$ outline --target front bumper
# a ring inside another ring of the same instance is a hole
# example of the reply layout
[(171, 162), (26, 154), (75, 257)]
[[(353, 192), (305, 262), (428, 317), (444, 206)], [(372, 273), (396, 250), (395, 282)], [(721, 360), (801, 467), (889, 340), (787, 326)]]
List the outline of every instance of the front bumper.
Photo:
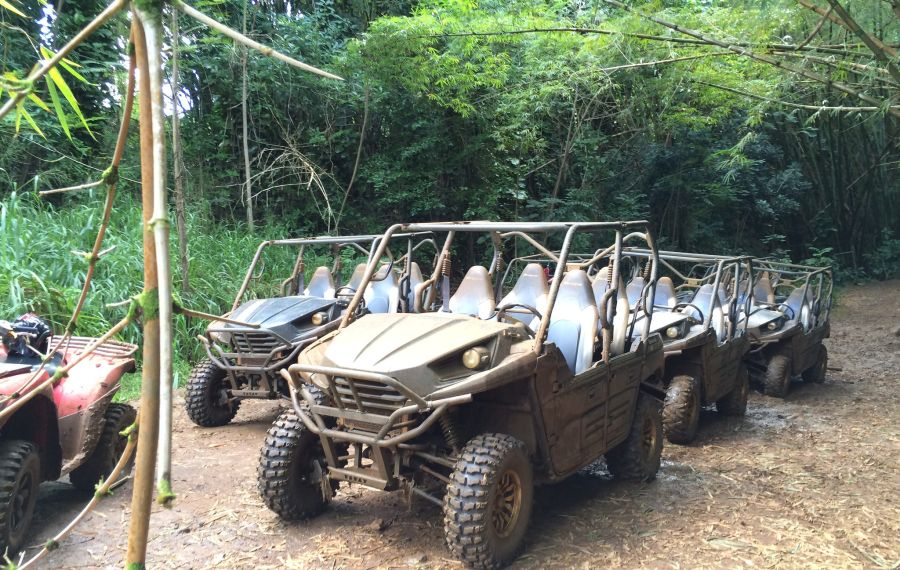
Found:
[[(284, 368), (291, 362), (295, 360), (301, 350), (317, 338), (313, 336), (294, 343), (272, 331), (267, 329), (255, 328), (230, 327), (226, 329), (209, 329), (205, 336), (198, 336), (209, 358), (216, 366), (233, 374), (268, 374)], [(230, 343), (238, 348), (236, 352), (224, 351), (212, 336), (216, 333), (230, 335)]]
[[(289, 382), (294, 410), (309, 430), (317, 435), (342, 442), (357, 443), (379, 448), (394, 447), (421, 436), (452, 407), (472, 401), (472, 394), (467, 394), (432, 400), (422, 398), (391, 376), (355, 369), (304, 364), (294, 364), (280, 374)], [(300, 373), (324, 375), (328, 383), (327, 391), (334, 405), (328, 406), (320, 404), (300, 380)], [(329, 426), (325, 418), (333, 418), (343, 429)], [(421, 414), (428, 414), (423, 420)]]

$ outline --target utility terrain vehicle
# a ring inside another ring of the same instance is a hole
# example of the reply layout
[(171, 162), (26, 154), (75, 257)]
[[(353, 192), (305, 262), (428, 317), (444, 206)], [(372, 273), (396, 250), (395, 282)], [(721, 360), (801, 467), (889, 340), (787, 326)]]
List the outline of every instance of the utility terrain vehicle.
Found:
[(828, 354), (822, 340), (830, 336), (830, 310), (832, 302), (833, 277), (830, 267), (813, 267), (767, 260), (754, 260), (754, 269), (757, 276), (750, 287), (743, 287), (742, 292), (749, 295), (752, 301), (748, 329), (753, 347), (746, 358), (755, 377), (761, 379), (764, 393), (771, 396), (783, 398), (789, 393), (792, 376), (800, 375), (808, 382), (823, 383), (826, 375)]
[[(126, 446), (127, 438), (120, 433), (135, 421), (135, 411), (131, 406), (110, 402), (118, 390), (121, 376), (134, 370), (135, 362), (131, 357), (137, 349), (135, 345), (108, 340), (72, 369), (54, 385), (41, 389), (37, 395), (29, 396), (60, 368), (74, 359), (97, 339), (74, 336), (63, 344), (52, 338), (50, 326), (30, 313), (11, 322), (0, 320), (0, 412), (11, 413), (0, 421), (0, 552), (8, 551), (10, 557), (23, 546), (27, 538), (41, 482), (55, 480), (67, 474), (72, 484), (80, 490), (90, 491), (110, 474)], [(42, 366), (42, 362), (48, 354), (50, 359)]]
[[(521, 545), (531, 515), (534, 485), (562, 480), (605, 455), (609, 470), (617, 477), (645, 481), (653, 479), (659, 467), (663, 435), (661, 422), (663, 361), (662, 338), (649, 334), (649, 317), (640, 335), (630, 339), (624, 333), (629, 316), (617, 286), (588, 278), (600, 266), (610, 266), (613, 284), (617, 283), (623, 246), (634, 242), (654, 248), (646, 222), (586, 223), (525, 223), (453, 222), (395, 225), (386, 232), (385, 241), (397, 232), (438, 232), (447, 235), (432, 276), (414, 290), (416, 314), (371, 314), (359, 318), (355, 308), (364, 296), (357, 291), (338, 329), (302, 351), (298, 362), (282, 374), (290, 383), (293, 406), (270, 429), (259, 459), (258, 488), (267, 506), (286, 520), (316, 516), (331, 499), (340, 480), (382, 490), (402, 489), (443, 506), (446, 542), (455, 556), (473, 567), (494, 568), (513, 559)], [(458, 237), (465, 244), (482, 243), (492, 248), (489, 266), (472, 265), (451, 295), (451, 253)], [(552, 277), (537, 262), (526, 265), (513, 283), (497, 283), (507, 250), (530, 248), (553, 260)], [(574, 241), (581, 246), (601, 241), (609, 246), (588, 259), (569, 259)], [(378, 268), (370, 261), (363, 282), (370, 280)], [(651, 292), (656, 281), (655, 264), (648, 279)], [(642, 308), (650, 318), (653, 306)]]
[(651, 331), (661, 332), (664, 341), (666, 398), (663, 411), (663, 422), (668, 441), (685, 445), (693, 440), (697, 432), (701, 407), (715, 405), (719, 412), (730, 415), (743, 415), (746, 410), (749, 387), (749, 374), (743, 359), (750, 347), (747, 325), (750, 300), (745, 294), (741, 300), (737, 284), (749, 280), (752, 274), (751, 257), (731, 257), (664, 251), (658, 252), (661, 276), (657, 282), (654, 296), (649, 296), (641, 269), (653, 253), (649, 250), (629, 249), (626, 254), (635, 261), (631, 279), (625, 287), (633, 315), (641, 315), (640, 308), (645, 304), (654, 304)]
[[(195, 424), (205, 427), (224, 426), (236, 416), (242, 398), (275, 399), (288, 396), (288, 388), (277, 373), (295, 360), (301, 349), (322, 335), (337, 328), (342, 314), (357, 289), (364, 293), (354, 310), (358, 312), (391, 313), (408, 310), (412, 288), (423, 280), (420, 266), (415, 260), (422, 246), (432, 246), (431, 261), (436, 253), (436, 245), (429, 235), (393, 235), (393, 245), (403, 247), (403, 254), (395, 259), (389, 247), (382, 248), (374, 262), (383, 262), (377, 275), (372, 278), (368, 287), (361, 287), (366, 264), (372, 259), (372, 249), (382, 239), (381, 235), (324, 237), (265, 241), (259, 245), (230, 312), (208, 326), (205, 336), (199, 337), (209, 356), (194, 367), (187, 384), (185, 402), (187, 414)], [(331, 264), (315, 267), (307, 280), (305, 263), (310, 259)], [(277, 271), (279, 256), (281, 261), (292, 263), (290, 273)], [(344, 265), (353, 265), (347, 282), (342, 282)], [(266, 269), (266, 260), (272, 267)]]

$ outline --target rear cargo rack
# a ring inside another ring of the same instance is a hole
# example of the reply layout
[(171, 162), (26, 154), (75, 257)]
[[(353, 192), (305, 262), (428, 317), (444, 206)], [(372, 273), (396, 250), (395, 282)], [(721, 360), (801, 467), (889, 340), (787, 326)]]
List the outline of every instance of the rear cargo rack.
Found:
[[(130, 358), (138, 349), (137, 345), (120, 341), (112, 340), (107, 340), (98, 346), (91, 354), (113, 359), (119, 359)], [(64, 350), (70, 354), (81, 354), (85, 352), (87, 348), (94, 344), (98, 339), (90, 337), (72, 336), (63, 343), (64, 337), (54, 338), (50, 347), (50, 353)]]

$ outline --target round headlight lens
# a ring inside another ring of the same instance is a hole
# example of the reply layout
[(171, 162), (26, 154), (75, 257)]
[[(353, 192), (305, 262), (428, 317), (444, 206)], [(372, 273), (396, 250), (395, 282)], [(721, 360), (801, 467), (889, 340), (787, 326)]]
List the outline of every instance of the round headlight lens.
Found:
[(474, 347), (465, 351), (462, 356), (462, 362), (465, 367), (469, 369), (476, 369), (480, 368), (486, 364), (489, 358), (489, 351), (484, 347)]
[(315, 326), (319, 326), (328, 321), (328, 317), (327, 313), (323, 312), (318, 312), (313, 314), (311, 318), (311, 323)]
[(668, 328), (667, 328), (665, 332), (666, 336), (670, 339), (674, 339), (678, 337), (679, 336), (679, 332), (678, 327), (673, 326)]
[(772, 331), (776, 330), (779, 326), (779, 320), (775, 320), (770, 322), (767, 325), (768, 330)]

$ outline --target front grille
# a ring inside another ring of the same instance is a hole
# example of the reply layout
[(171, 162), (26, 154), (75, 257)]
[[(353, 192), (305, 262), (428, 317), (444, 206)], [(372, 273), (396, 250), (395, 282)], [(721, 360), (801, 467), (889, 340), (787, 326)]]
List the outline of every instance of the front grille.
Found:
[(407, 397), (394, 388), (381, 382), (346, 378), (342, 377), (335, 377), (333, 381), (336, 394), (341, 407), (355, 409), (361, 412), (387, 416), (404, 405), (407, 401)]
[(281, 340), (265, 332), (234, 332), (232, 335), (232, 343), (236, 352), (240, 354), (247, 354), (266, 355), (280, 348), (287, 348)]

